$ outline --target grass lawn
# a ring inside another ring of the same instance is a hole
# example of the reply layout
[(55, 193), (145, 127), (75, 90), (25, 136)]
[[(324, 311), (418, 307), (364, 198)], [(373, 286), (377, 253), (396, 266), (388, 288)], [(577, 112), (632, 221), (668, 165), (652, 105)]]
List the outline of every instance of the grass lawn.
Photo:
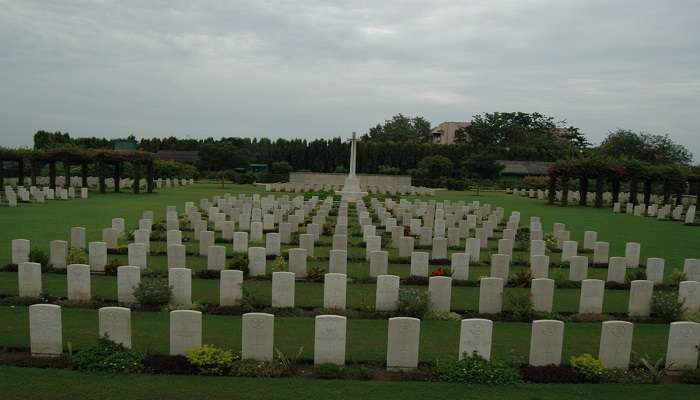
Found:
[(118, 376), (97, 374), (83, 374), (76, 371), (9, 367), (0, 367), (0, 384), (3, 400), (47, 399), (150, 400), (156, 398), (175, 399), (264, 399), (268, 400), (283, 399), (388, 399), (420, 400), (439, 399), (506, 399), (515, 398), (548, 400), (609, 399), (620, 399), (633, 398), (637, 400), (676, 399), (690, 399), (697, 395), (697, 387), (688, 385), (630, 385), (578, 384), (523, 385), (503, 386), (469, 385), (427, 382), (333, 381), (301, 379), (260, 379), (217, 377), (150, 375)]
[[(347, 331), (347, 361), (385, 361), (387, 337), (387, 320), (349, 319)], [(438, 358), (457, 358), (458, 352), (460, 323), (456, 321), (437, 321), (423, 320), (421, 326), (420, 360), (428, 363)], [(132, 341), (135, 348), (168, 354), (169, 316), (163, 312), (132, 312)], [(531, 323), (494, 322), (492, 353), (494, 359), (527, 363)], [(294, 354), (303, 346), (303, 358), (313, 359), (314, 318), (292, 317), (275, 317), (275, 346), (286, 354)], [(64, 346), (76, 349), (96, 343), (98, 336), (98, 319), (96, 310), (63, 308), (62, 313), (63, 335)], [(237, 316), (203, 315), (203, 342), (239, 351), (241, 344), (241, 318)], [(0, 346), (27, 348), (29, 343), (27, 307), (0, 307)], [(568, 362), (570, 356), (585, 353), (598, 354), (601, 324), (596, 323), (566, 323), (563, 359)], [(669, 325), (636, 323), (634, 329), (633, 351), (641, 355), (647, 354), (656, 359), (665, 353)]]
[[(323, 306), (323, 283), (305, 282), (295, 282), (295, 306), (303, 308), (319, 308)], [(354, 283), (347, 286), (347, 307), (355, 309), (367, 307), (374, 307), (376, 295), (376, 285), (372, 283)], [(455, 311), (478, 311), (479, 287), (452, 286), (451, 309)], [(219, 279), (192, 279), (192, 300), (206, 304), (219, 304)], [(110, 301), (117, 301), (117, 281), (115, 276), (91, 275), (92, 297)], [(555, 289), (553, 307), (553, 312), (577, 312), (579, 307), (580, 289), (576, 288)], [(629, 290), (613, 290), (607, 289), (604, 298), (604, 313), (626, 313), (628, 308)], [(43, 274), (42, 279), (43, 292), (62, 298), (67, 297), (67, 276), (60, 274)], [(261, 304), (271, 305), (271, 280), (264, 281), (245, 281), (244, 286), (254, 293)], [(17, 296), (18, 292), (17, 273), (0, 272), (0, 294)], [(529, 292), (530, 288), (504, 288), (504, 310), (511, 310), (507, 299), (510, 292)], [(427, 286), (411, 286), (416, 289), (423, 291), (427, 290)]]

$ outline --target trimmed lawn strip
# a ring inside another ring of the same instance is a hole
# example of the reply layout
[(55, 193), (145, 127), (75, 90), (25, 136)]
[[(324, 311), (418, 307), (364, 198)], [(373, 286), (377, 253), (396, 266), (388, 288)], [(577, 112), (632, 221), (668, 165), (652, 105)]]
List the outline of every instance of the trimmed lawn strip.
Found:
[[(348, 323), (347, 342), (347, 361), (385, 361), (388, 320), (349, 319)], [(420, 361), (431, 362), (435, 360), (456, 358), (458, 351), (460, 322), (456, 321), (437, 321), (423, 320), (421, 326)], [(164, 312), (132, 312), (132, 342), (135, 348), (167, 355), (169, 344), (169, 315)], [(494, 322), (492, 359), (526, 363), (528, 356), (531, 324), (515, 322)], [(287, 354), (294, 354), (303, 347), (302, 357), (308, 359), (313, 359), (314, 318), (297, 317), (275, 317), (275, 347)], [(96, 344), (98, 336), (98, 321), (97, 310), (64, 308), (62, 312), (63, 342), (67, 351), (69, 344), (73, 350)], [(241, 316), (203, 315), (203, 342), (240, 352), (241, 340)], [(567, 323), (565, 329), (563, 361), (567, 363), (570, 356), (588, 353), (598, 356), (601, 323)], [(29, 346), (28, 307), (0, 307), (0, 346), (25, 348)], [(651, 324), (635, 323), (633, 351), (640, 355), (648, 354), (654, 361), (665, 354), (668, 332), (668, 324)]]
[[(323, 307), (323, 283), (303, 282), (295, 282), (295, 303), (297, 307), (306, 308)], [(348, 283), (347, 296), (347, 308), (374, 307), (376, 295), (376, 284), (370, 283)], [(192, 279), (192, 300), (200, 303), (219, 304), (219, 279)], [(478, 311), (479, 287), (452, 286), (452, 310)], [(112, 301), (117, 301), (117, 278), (112, 276), (91, 275), (92, 297)], [(580, 288), (562, 289), (554, 290), (554, 312), (577, 312), (580, 298)], [(604, 299), (604, 313), (626, 313), (628, 308), (629, 290), (606, 289)], [(62, 298), (67, 297), (67, 276), (60, 274), (42, 274), (42, 292)], [(243, 283), (264, 305), (271, 305), (271, 280), (248, 280)], [(16, 296), (18, 292), (17, 273), (0, 273), (0, 295), (11, 295)], [(504, 290), (504, 309), (509, 310), (506, 292), (530, 292), (529, 288), (506, 288)], [(420, 290), (427, 290), (427, 286), (414, 286), (402, 285)]]
[(290, 399), (382, 399), (426, 400), (465, 399), (494, 399), (517, 398), (555, 400), (633, 398), (638, 400), (675, 399), (690, 399), (697, 394), (697, 387), (690, 385), (632, 385), (610, 384), (528, 384), (508, 386), (480, 385), (469, 385), (429, 382), (392, 382), (337, 380), (331, 381), (296, 378), (284, 378), (278, 379), (153, 375), (129, 375), (119, 376), (99, 374), (89, 374), (67, 370), (8, 367), (0, 367), (0, 385), (3, 389), (2, 399), (6, 400), (45, 399), (148, 400), (159, 398), (191, 400), (196, 398), (209, 399), (267, 399), (271, 400)]

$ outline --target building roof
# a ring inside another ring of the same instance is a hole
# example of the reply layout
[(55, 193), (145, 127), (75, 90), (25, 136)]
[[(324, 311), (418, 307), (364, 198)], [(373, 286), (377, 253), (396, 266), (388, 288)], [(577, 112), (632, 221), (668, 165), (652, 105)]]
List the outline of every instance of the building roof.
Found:
[(506, 166), (500, 174), (507, 175), (547, 175), (549, 167), (554, 164), (552, 162), (530, 161), (496, 160), (499, 164)]
[(167, 150), (160, 150), (154, 155), (158, 159), (165, 160), (169, 160), (188, 163), (197, 163), (199, 156), (199, 151), (189, 151)]

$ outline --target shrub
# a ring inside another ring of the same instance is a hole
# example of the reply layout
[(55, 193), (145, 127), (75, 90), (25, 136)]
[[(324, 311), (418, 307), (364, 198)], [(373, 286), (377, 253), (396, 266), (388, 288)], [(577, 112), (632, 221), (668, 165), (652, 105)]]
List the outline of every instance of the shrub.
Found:
[(88, 264), (88, 258), (86, 253), (84, 249), (75, 247), (70, 247), (66, 256), (66, 265), (77, 264)]
[(280, 377), (285, 376), (289, 373), (284, 366), (278, 361), (268, 362), (252, 360), (239, 360), (233, 362), (231, 366), (230, 375), (240, 377), (264, 377), (268, 378), (273, 377)]
[(166, 279), (153, 277), (147, 277), (140, 280), (138, 287), (134, 290), (134, 295), (140, 305), (149, 307), (152, 306), (161, 306), (169, 303), (171, 297), (172, 291)]
[(248, 274), (248, 258), (247, 254), (234, 252), (231, 259), (228, 262), (228, 269), (240, 270), (244, 272), (244, 276)]
[(634, 368), (627, 370), (621, 370), (617, 369), (613, 370), (606, 370), (603, 375), (602, 380), (606, 382), (628, 384), (649, 384), (654, 383), (654, 378), (649, 372), (641, 368)]
[(384, 175), (399, 175), (401, 170), (397, 167), (395, 167), (387, 165), (380, 165), (378, 168), (378, 173)]
[(515, 317), (522, 320), (530, 321), (534, 318), (536, 314), (534, 310), (532, 300), (529, 292), (523, 291), (515, 291), (511, 290), (506, 292), (506, 304), (509, 309), (511, 309)]
[(449, 270), (445, 268), (441, 267), (438, 268), (430, 273), (430, 276), (450, 276), (451, 274)]
[(531, 273), (529, 269), (524, 270), (520, 270), (511, 274), (509, 281), (513, 286), (519, 288), (523, 288), (527, 287), (530, 283), (531, 277)]
[(604, 373), (604, 369), (601, 361), (589, 354), (585, 353), (579, 356), (573, 356), (570, 360), (571, 367), (586, 381), (591, 382), (596, 382), (600, 381)]
[(104, 337), (98, 340), (97, 345), (78, 352), (70, 358), (70, 363), (72, 368), (79, 370), (94, 372), (127, 373), (137, 373), (142, 371), (144, 367), (144, 355), (138, 351), (131, 350)]
[(700, 369), (697, 368), (695, 369), (684, 370), (681, 374), (680, 379), (682, 383), (691, 384), (700, 384)]
[(37, 263), (41, 265), (41, 270), (46, 271), (49, 265), (49, 257), (44, 251), (36, 249), (31, 249), (29, 256), (29, 261), (32, 262)]
[(462, 318), (460, 314), (452, 312), (446, 311), (431, 311), (424, 314), (423, 319), (434, 320), (446, 320), (461, 321)]
[(420, 318), (428, 312), (429, 302), (429, 297), (427, 291), (410, 288), (401, 288), (399, 291), (398, 311), (400, 315), (411, 317)]
[(288, 267), (286, 260), (282, 256), (278, 256), (275, 260), (272, 265), (272, 271), (275, 272), (282, 272), (287, 271)]
[(652, 316), (662, 319), (665, 322), (672, 322), (681, 320), (686, 310), (684, 306), (683, 301), (679, 301), (676, 293), (671, 291), (658, 291), (653, 294), (651, 309)]
[(684, 272), (677, 269), (675, 269), (668, 275), (668, 280), (672, 285), (676, 285), (676, 286), (680, 284), (680, 282), (685, 281), (687, 280), (687, 276)]
[(328, 236), (332, 235), (333, 233), (333, 228), (331, 224), (328, 223), (323, 225), (323, 230), (322, 234)]
[(205, 375), (223, 375), (228, 373), (234, 360), (234, 356), (231, 351), (225, 350), (212, 345), (205, 345), (188, 351), (186, 356), (188, 361), (197, 368), (200, 374)]
[(113, 259), (106, 265), (105, 266), (105, 272), (104, 270), (105, 275), (112, 276), (116, 276), (118, 268), (122, 265), (121, 262), (117, 259)]
[(465, 356), (462, 360), (454, 361), (437, 361), (433, 370), (434, 377), (439, 381), (472, 384), (514, 384), (522, 381), (519, 372), (515, 369), (499, 362), (490, 362), (475, 353), (473, 355)]
[(291, 172), (292, 171), (292, 167), (288, 162), (284, 161), (279, 161), (277, 162), (273, 162), (271, 165), (271, 172), (277, 174), (287, 174)]
[(635, 280), (646, 280), (647, 278), (645, 270), (637, 269), (635, 270), (627, 270), (625, 274), (625, 282), (628, 284)]
[(242, 296), (240, 303), (240, 307), (242, 312), (250, 312), (254, 311), (262, 306), (260, 299), (258, 299), (257, 294), (244, 286), (241, 291), (243, 291)]
[(323, 282), (326, 270), (320, 266), (313, 266), (307, 271), (307, 275), (306, 280), (312, 282)]

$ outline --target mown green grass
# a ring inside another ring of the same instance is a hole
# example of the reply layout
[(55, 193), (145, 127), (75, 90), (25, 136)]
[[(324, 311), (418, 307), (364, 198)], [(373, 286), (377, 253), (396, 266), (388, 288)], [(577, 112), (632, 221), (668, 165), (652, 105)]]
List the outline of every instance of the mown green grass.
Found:
[[(295, 282), (295, 303), (297, 307), (308, 308), (323, 307), (323, 283), (305, 282)], [(347, 307), (355, 309), (375, 306), (376, 285), (372, 283), (354, 283), (347, 286)], [(452, 286), (451, 309), (457, 311), (478, 311), (479, 287)], [(197, 302), (208, 304), (219, 304), (219, 279), (192, 279), (192, 299)], [(92, 296), (96, 298), (111, 301), (117, 301), (117, 282), (114, 276), (91, 275)], [(556, 289), (554, 295), (553, 312), (578, 312), (580, 289), (572, 288), (570, 289)], [(629, 290), (606, 290), (604, 298), (604, 313), (625, 313), (628, 308)], [(67, 295), (66, 275), (54, 274), (44, 274), (42, 278), (43, 292), (64, 299)], [(265, 305), (271, 305), (271, 280), (265, 281), (244, 281), (244, 287), (250, 290), (258, 301)], [(0, 273), (0, 294), (17, 296), (18, 292), (17, 273), (6, 273)], [(510, 310), (509, 293), (529, 293), (530, 288), (504, 288), (504, 310)], [(420, 291), (426, 291), (428, 286), (409, 286)]]
[[(347, 327), (347, 361), (384, 361), (386, 356), (387, 330), (388, 320), (349, 319)], [(460, 325), (458, 321), (441, 321), (423, 320), (421, 326), (420, 360), (426, 362), (457, 357)], [(169, 314), (162, 312), (132, 312), (132, 341), (135, 348), (167, 354), (169, 346)], [(295, 354), (301, 347), (303, 358), (311, 359), (313, 355), (314, 319), (305, 317), (275, 317), (275, 347), (287, 354)], [(528, 357), (531, 323), (495, 322), (492, 343), (493, 359), (526, 362)], [(63, 335), (64, 346), (76, 349), (96, 343), (98, 336), (98, 318), (96, 310), (63, 308), (62, 313)], [(239, 351), (241, 344), (241, 318), (237, 316), (203, 315), (203, 342)], [(29, 347), (28, 307), (0, 307), (0, 345), (12, 347)], [(600, 337), (601, 323), (567, 323), (565, 329), (563, 356), (566, 362), (570, 356), (585, 353), (597, 355)], [(636, 323), (632, 351), (658, 358), (665, 353), (669, 325)]]
[(463, 399), (501, 399), (518, 398), (547, 400), (618, 399), (634, 398), (638, 400), (673, 399), (692, 399), (697, 393), (697, 387), (686, 385), (616, 385), (594, 384), (508, 385), (503, 386), (469, 385), (428, 382), (402, 382), (315, 380), (297, 378), (291, 379), (265, 379), (218, 377), (153, 375), (120, 376), (80, 373), (76, 371), (9, 367), (0, 367), (0, 384), (3, 400), (48, 399), (150, 400), (157, 398), (177, 400), (206, 399), (274, 400), (287, 399), (382, 399), (428, 400)]

